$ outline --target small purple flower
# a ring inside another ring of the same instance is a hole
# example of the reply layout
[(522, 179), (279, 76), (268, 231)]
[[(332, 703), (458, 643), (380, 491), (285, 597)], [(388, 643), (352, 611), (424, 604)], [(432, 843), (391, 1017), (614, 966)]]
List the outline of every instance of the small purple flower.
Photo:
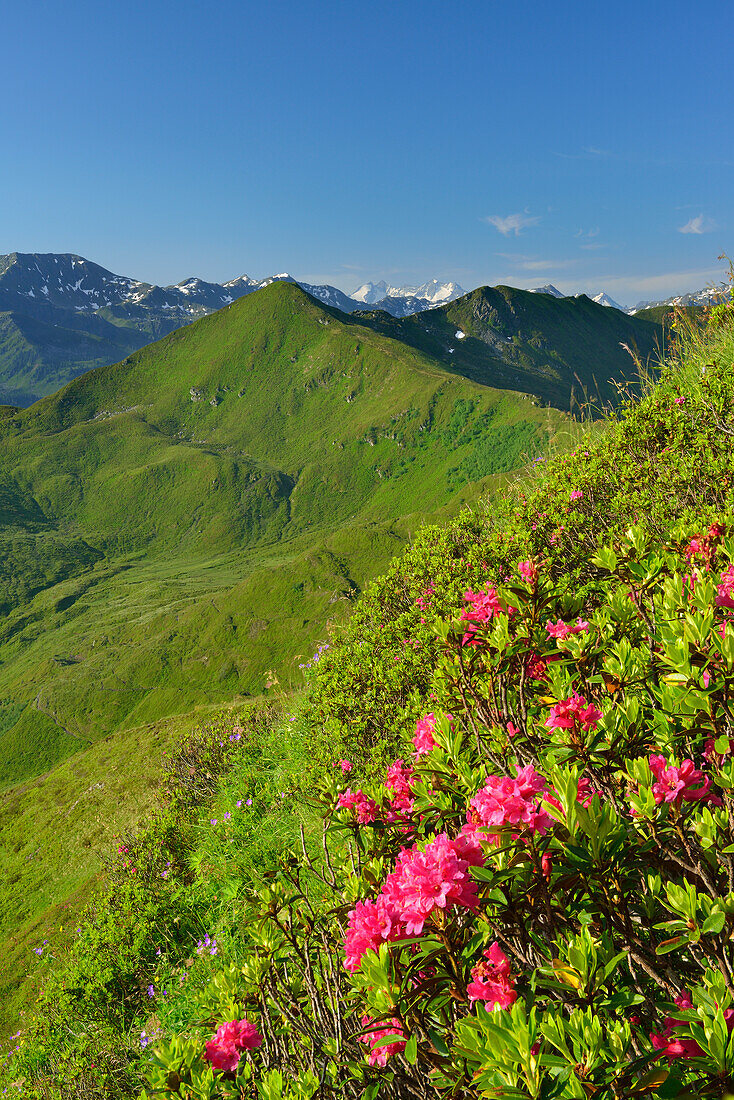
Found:
[(147, 994), (149, 998), (153, 998), (155, 995), (155, 989), (153, 984), (150, 984), (147, 988)]
[(216, 826), (218, 822), (217, 819), (211, 819), (210, 823), (211, 823), (212, 826)]
[(236, 807), (239, 808), (242, 806), (242, 800), (238, 800), (236, 803)]
[(248, 798), (246, 801), (246, 805), (250, 807), (253, 803), (253, 799), (252, 798)]
[(231, 817), (231, 813), (229, 811), (224, 813), (223, 818), (225, 821), (229, 821)]

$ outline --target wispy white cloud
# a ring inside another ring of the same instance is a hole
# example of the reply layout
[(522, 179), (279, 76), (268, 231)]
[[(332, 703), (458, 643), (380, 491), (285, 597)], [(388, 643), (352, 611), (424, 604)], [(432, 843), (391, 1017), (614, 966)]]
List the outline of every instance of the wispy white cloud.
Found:
[(497, 215), (486, 216), (482, 220), (492, 225), (504, 236), (508, 236), (511, 234), (518, 236), (523, 229), (538, 224), (541, 219), (537, 216), (531, 216), (526, 212), (511, 214), (504, 217)]
[(572, 266), (577, 262), (573, 259), (566, 259), (562, 260), (546, 259), (535, 256), (500, 252), (495, 254), (510, 262), (515, 269), (532, 272), (539, 272), (555, 270)]
[(694, 234), (698, 235), (713, 231), (716, 227), (716, 223), (712, 220), (705, 217), (702, 213), (691, 218), (686, 224), (678, 228), (678, 232), (685, 234)]
[(609, 150), (602, 149), (592, 146), (586, 146), (576, 153), (569, 153), (555, 152), (552, 154), (563, 159), (574, 160), (586, 160), (590, 159), (611, 157), (614, 154)]

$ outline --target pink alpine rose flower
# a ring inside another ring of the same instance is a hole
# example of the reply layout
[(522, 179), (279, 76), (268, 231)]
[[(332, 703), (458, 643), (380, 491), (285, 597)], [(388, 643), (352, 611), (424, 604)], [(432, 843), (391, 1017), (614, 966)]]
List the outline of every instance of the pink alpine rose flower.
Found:
[(509, 1008), (517, 998), (509, 961), (496, 940), (489, 948), (483, 952), (484, 959), (472, 968), (471, 975), (473, 980), (467, 987), (467, 992), (470, 1002), (482, 1000), (487, 1008), (498, 1007), (502, 1009)]
[(563, 639), (570, 634), (575, 634), (588, 631), (590, 624), (579, 617), (575, 624), (569, 624), (564, 622), (559, 618), (555, 624), (550, 620), (547, 621), (546, 628), (548, 636), (558, 639)]
[[(400, 1022), (395, 1017), (378, 1025), (375, 1020), (365, 1015), (361, 1020), (365, 1033), (359, 1040), (370, 1045), (368, 1060), (369, 1066), (384, 1067), (391, 1056), (404, 1050), (407, 1038)], [(387, 1043), (377, 1046), (380, 1041), (393, 1036), (397, 1037), (394, 1043)]]
[(531, 560), (518, 562), (518, 570), (523, 579), (532, 585), (536, 583), (539, 573), (538, 566)]
[(367, 824), (375, 821), (378, 814), (378, 807), (374, 800), (365, 795), (362, 790), (352, 791), (350, 787), (339, 796), (337, 803), (339, 807), (353, 810), (359, 824)]
[(476, 840), (493, 841), (502, 828), (515, 827), (519, 831), (527, 827), (534, 833), (542, 835), (553, 825), (553, 817), (540, 807), (544, 794), (550, 793), (546, 780), (529, 764), (518, 771), (516, 777), (494, 775), (489, 776), (485, 785), (471, 801), (467, 824), (462, 831)]
[(477, 884), (470, 874), (469, 867), (483, 865), (484, 858), (478, 845), (463, 837), (451, 842), (445, 833), (440, 834), (421, 851), (415, 847), (403, 850), (398, 857), (395, 870), (384, 880), (383, 895), (391, 912), (399, 913), (408, 935), (420, 935), (427, 920), (436, 909), (449, 910), (455, 907), (466, 908), (475, 913), (478, 905)]
[(710, 804), (721, 805), (721, 800), (711, 792), (711, 779), (704, 776), (703, 772), (695, 768), (692, 760), (686, 758), (679, 767), (673, 765), (669, 766), (662, 755), (654, 755), (649, 758), (650, 768), (656, 780), (652, 786), (652, 792), (657, 806), (664, 802), (680, 806), (682, 801), (705, 801)]
[(242, 1053), (246, 1050), (254, 1049), (262, 1045), (263, 1040), (256, 1026), (245, 1018), (222, 1024), (217, 1030), (213, 1038), (205, 1044), (205, 1058), (211, 1063), (214, 1068), (229, 1072), (234, 1072), (238, 1066)]
[(475, 637), (477, 630), (498, 614), (505, 613), (512, 615), (515, 609), (510, 607), (505, 608), (499, 599), (496, 588), (489, 583), (485, 589), (478, 592), (468, 591), (464, 593), (464, 600), (470, 605), (462, 611), (460, 616), (461, 620), (469, 624), (462, 639), (462, 645), (479, 645), (480, 643)]
[[(416, 731), (413, 738), (413, 743), (415, 747), (415, 756), (418, 757), (426, 754), (438, 746), (433, 736), (436, 724), (436, 718), (433, 711), (417, 721), (416, 727)], [(446, 717), (451, 725), (454, 720), (452, 714), (447, 714)]]
[(359, 901), (348, 915), (348, 926), (344, 944), (345, 952), (345, 969), (352, 973), (359, 969), (364, 954), (369, 950), (377, 952), (381, 944), (395, 941), (405, 936), (404, 925), (397, 911), (390, 906), (382, 895), (375, 901), (371, 900)]
[(574, 501), (582, 499), (584, 495), (583, 491), (576, 489), (571, 492), (570, 496), (570, 500)]
[[(678, 1058), (705, 1057), (705, 1052), (695, 1040), (687, 1038), (676, 1038), (674, 1032), (676, 1028), (686, 1026), (686, 1022), (677, 1018), (668, 1016), (664, 1021), (664, 1030), (660, 1033), (652, 1033), (650, 1037), (653, 1047), (666, 1057), (671, 1062)], [(675, 1002), (678, 1007), (685, 1010), (693, 1008), (692, 999), (688, 991), (684, 991), (675, 998)], [(729, 1035), (734, 1029), (734, 1009), (726, 1009), (723, 1014)]]
[(602, 714), (593, 704), (588, 704), (584, 697), (575, 692), (570, 698), (558, 702), (551, 709), (550, 715), (544, 724), (548, 729), (573, 729), (579, 727), (586, 731), (595, 728)]
[(734, 564), (731, 564), (721, 575), (715, 599), (716, 605), (720, 607), (734, 608)]

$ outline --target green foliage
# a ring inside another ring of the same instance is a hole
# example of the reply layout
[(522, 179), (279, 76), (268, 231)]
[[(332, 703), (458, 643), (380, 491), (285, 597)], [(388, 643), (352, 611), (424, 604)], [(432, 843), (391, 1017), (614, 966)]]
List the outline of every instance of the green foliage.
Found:
[[(232, 810), (241, 785), (258, 800), (257, 816), (248, 809), (235, 824), (238, 845), (247, 838), (255, 867), (274, 860), (284, 841), (283, 830), (262, 810), (273, 801), (279, 821), (285, 811), (273, 794), (275, 787), (288, 785), (282, 774), (284, 755), (288, 764), (288, 738), (284, 738), (277, 705), (255, 704), (236, 714), (220, 714), (196, 729), (165, 758), (158, 802), (147, 828), (117, 836), (103, 880), (70, 940), (56, 931), (37, 959), (29, 945), (25, 947), (45, 980), (37, 1006), (21, 1016), (21, 1030), (10, 1044), (15, 1056), (0, 1078), (4, 1084), (25, 1077), (25, 1095), (64, 1100), (132, 1096), (140, 1085), (139, 1064), (148, 1036), (160, 1030), (160, 1017), (188, 978), (192, 988), (209, 982), (213, 960), (207, 952), (198, 957), (195, 946), (207, 930), (202, 922), (207, 902), (216, 906), (212, 851), (195, 857), (201, 843), (213, 840), (208, 806), (201, 821), (198, 816), (215, 789), (221, 799), (230, 784)], [(233, 833), (220, 831), (221, 859), (231, 854)], [(248, 882), (255, 872), (239, 863)]]
[[(131, 1096), (146, 1055), (154, 1095), (277, 1095), (287, 1087), (306, 1098), (317, 1080), (322, 1096), (427, 1096), (448, 1087), (466, 1095), (551, 1096), (721, 1094), (731, 1073), (727, 1016), (731, 994), (719, 961), (727, 969), (730, 769), (727, 764), (730, 641), (716, 634), (725, 612), (711, 604), (733, 546), (712, 535), (696, 568), (703, 580), (693, 588), (683, 581), (682, 535), (731, 516), (731, 331), (721, 324), (716, 336), (691, 333), (685, 358), (622, 420), (588, 436), (572, 457), (539, 463), (529, 482), (444, 528), (427, 530), (358, 605), (353, 624), (316, 662), (306, 714), (289, 705), (290, 723), (264, 721), (219, 779), (197, 770), (195, 738), (169, 773), (176, 783), (165, 818), (140, 840), (134, 856), (152, 873), (131, 884), (128, 873), (104, 903), (93, 957), (108, 960), (103, 974), (86, 960), (91, 1006), (57, 997), (64, 973), (51, 977), (40, 1010), (7, 1070), (7, 1081), (23, 1076), (30, 1095), (51, 1096), (61, 1063), (69, 1097)], [(358, 900), (376, 897), (405, 842), (426, 845), (441, 829), (454, 838), (489, 771), (505, 776), (532, 759), (559, 797), (536, 808), (554, 818), (544, 833), (507, 829), (474, 872), (480, 907), (429, 918), (415, 945), (397, 942), (367, 953), (351, 978), (341, 964), (347, 916)], [(410, 821), (389, 818), (392, 793), (369, 782), (429, 709), (455, 716), (436, 725), (441, 746), (418, 764)], [(723, 803), (657, 803), (649, 759), (658, 750), (679, 767), (686, 754), (702, 765)], [(517, 999), (508, 1009), (469, 1008), (466, 987), (485, 947), (496, 938), (508, 955)], [(242, 1058), (235, 1077), (211, 1072), (203, 1046), (221, 1023), (246, 1015), (260, 1027), (266, 1043)], [(480, 629), (478, 646), (461, 646), (463, 594), (490, 581), (519, 612)], [(408, 402), (402, 432), (427, 424), (453, 441), (471, 431), (474, 398), (452, 395), (440, 411)], [(549, 711), (574, 685), (600, 706), (602, 721), (577, 740), (544, 726)], [(374, 824), (362, 825), (334, 802), (347, 783), (332, 765), (347, 755), (378, 810)], [(671, 1064), (651, 1049), (650, 1031), (696, 1042), (703, 1054)], [(570, 622), (583, 613), (592, 629), (556, 642), (546, 634), (546, 618)], [(575, 797), (582, 764), (587, 778), (605, 795), (583, 806)], [(517, 578), (518, 559), (534, 561), (542, 576), (535, 589)], [(530, 648), (548, 661), (543, 682), (523, 672)], [(374, 415), (365, 426), (366, 449), (383, 445)], [(316, 792), (328, 827), (323, 844), (313, 803)], [(672, 1004), (683, 986), (691, 990), (691, 1009)], [(191, 945), (216, 937), (216, 956)], [(148, 981), (157, 998), (146, 1004)]]
[[(296, 1083), (319, 1078), (322, 1096), (440, 1096), (448, 1089), (463, 1096), (502, 1099), (720, 1095), (734, 1084), (734, 973), (728, 948), (734, 905), (729, 873), (734, 844), (731, 695), (734, 690), (734, 649), (729, 609), (734, 605), (734, 542), (715, 524), (708, 534), (660, 545), (639, 526), (599, 550), (600, 598), (588, 622), (574, 623), (580, 605), (573, 587), (553, 579), (542, 561), (489, 593), (495, 611), (472, 619), (459, 614), (433, 623), (442, 651), (433, 677), (434, 706), (440, 715), (410, 766), (396, 760), (386, 777), (359, 790), (367, 811), (354, 808), (354, 774), (331, 770), (318, 789), (324, 820), (323, 855), (289, 853), (278, 876), (254, 893), (247, 914), (249, 951), (204, 994), (214, 1023), (188, 1027), (185, 1048), (178, 1039), (157, 1048), (149, 1079), (162, 1096), (226, 1097), (276, 1071)], [(268, 1041), (237, 1066), (236, 1079), (212, 1069), (203, 1047), (216, 1022), (244, 1017), (246, 1011)], [(383, 892), (385, 917), (363, 924), (358, 905), (370, 906)], [(430, 856), (441, 842), (455, 855)], [(417, 860), (412, 874), (403, 873), (406, 857)]]
[[(82, 743), (177, 712), (262, 691), (269, 671), (295, 687), (301, 682), (297, 664), (320, 641), (328, 618), (343, 616), (365, 582), (389, 561), (423, 517), (453, 506), (492, 484), (465, 486), (466, 476), (500, 475), (567, 422), (561, 413), (536, 410), (518, 396), (474, 384), (442, 370), (433, 360), (321, 307), (295, 286), (277, 284), (175, 333), (118, 364), (88, 373), (53, 396), (7, 418), (0, 426), (0, 458), (4, 472), (0, 495), (0, 605), (7, 613), (0, 627), (0, 698), (27, 705), (23, 735), (30, 755), (9, 770), (0, 752), (0, 784), (34, 774), (29, 764), (38, 742), (40, 765), (54, 763), (41, 744), (48, 718)], [(449, 473), (466, 459), (468, 467), (458, 480)], [(57, 760), (67, 752), (61, 737)]]
[[(681, 333), (680, 358), (671, 360), (658, 383), (639, 403), (625, 406), (617, 419), (585, 437), (572, 454), (535, 461), (530, 476), (518, 482), (513, 493), (498, 494), (485, 504), (468, 509), (447, 526), (425, 528), (401, 557), (363, 595), (349, 624), (333, 637), (328, 657), (320, 666), (311, 699), (317, 743), (340, 743), (344, 753), (364, 754), (373, 745), (395, 744), (396, 733), (411, 726), (427, 693), (437, 652), (434, 638), (424, 621), (426, 605), (437, 615), (456, 605), (462, 591), (511, 572), (520, 557), (542, 556), (553, 576), (569, 576), (581, 597), (592, 601), (600, 574), (592, 559), (600, 531), (620, 536), (632, 521), (641, 525), (663, 540), (676, 522), (700, 523), (734, 507), (734, 458), (729, 435), (734, 394), (734, 339), (731, 326), (703, 331), (698, 326)], [(573, 491), (583, 495), (571, 501)]]

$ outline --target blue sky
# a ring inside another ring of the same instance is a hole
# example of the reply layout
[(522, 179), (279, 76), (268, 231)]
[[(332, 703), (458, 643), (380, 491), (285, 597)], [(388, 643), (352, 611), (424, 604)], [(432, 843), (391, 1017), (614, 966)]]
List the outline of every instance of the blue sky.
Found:
[(395, 0), (287, 0), (151, 1), (11, 0), (3, 6), (4, 107), (0, 120), (0, 251), (74, 251), (123, 274), (165, 284), (194, 275), (213, 280), (286, 271), (303, 280), (330, 282), (348, 291), (367, 279), (411, 284), (433, 277), (456, 280), (466, 288), (502, 282), (524, 287), (552, 282), (565, 292), (605, 290), (625, 304), (704, 286), (723, 269), (717, 254), (732, 250), (734, 123), (728, 80), (734, 19), (730, 5), (681, 2), (550, 2)]

